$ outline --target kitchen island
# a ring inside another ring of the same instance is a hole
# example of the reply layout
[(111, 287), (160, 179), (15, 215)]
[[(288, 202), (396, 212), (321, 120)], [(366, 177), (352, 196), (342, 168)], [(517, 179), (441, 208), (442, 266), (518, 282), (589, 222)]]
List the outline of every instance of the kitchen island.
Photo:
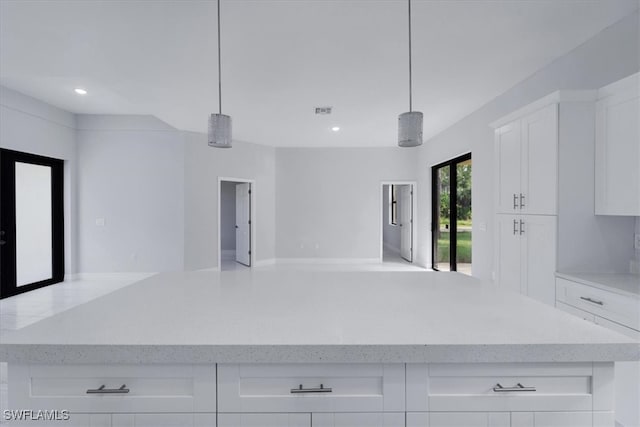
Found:
[(638, 342), (529, 299), (457, 273), (336, 271), (305, 271), (293, 269), (266, 269), (253, 271), (165, 273), (150, 278), (17, 331), (5, 332), (0, 338), (0, 359), (9, 362), (9, 404), (11, 408), (68, 409), (73, 415), (65, 425), (118, 426), (185, 425), (397, 426), (467, 425), (472, 426), (613, 426), (613, 361), (640, 359)]

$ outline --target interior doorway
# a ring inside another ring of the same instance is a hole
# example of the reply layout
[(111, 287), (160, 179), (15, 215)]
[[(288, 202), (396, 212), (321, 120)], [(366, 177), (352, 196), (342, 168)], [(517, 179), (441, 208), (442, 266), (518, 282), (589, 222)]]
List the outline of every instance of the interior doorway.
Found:
[(441, 271), (457, 271), (464, 274), (472, 275), (472, 204), (471, 199), (472, 177), (472, 166), (471, 153), (469, 153), (432, 167), (432, 265), (434, 270)]
[(254, 182), (250, 180), (234, 178), (219, 178), (218, 217), (218, 265), (221, 270), (235, 270), (252, 266), (254, 257), (254, 243), (255, 237), (253, 232), (254, 190)]
[(64, 212), (63, 203), (64, 194), (63, 185), (64, 161), (22, 152), (0, 149), (0, 299), (52, 284), (62, 282), (64, 278)]
[(415, 182), (383, 182), (381, 196), (382, 221), (381, 226), (381, 262), (413, 262), (415, 241), (414, 228), (414, 202)]

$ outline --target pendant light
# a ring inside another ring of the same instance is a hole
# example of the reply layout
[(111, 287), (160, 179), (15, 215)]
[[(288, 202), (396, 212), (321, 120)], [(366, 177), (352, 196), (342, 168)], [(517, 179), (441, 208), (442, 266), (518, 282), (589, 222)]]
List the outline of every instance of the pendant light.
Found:
[(409, 111), (399, 115), (398, 120), (398, 145), (401, 147), (414, 147), (422, 145), (423, 131), (423, 113), (412, 110), (412, 56), (411, 33), (411, 0), (408, 0), (408, 22), (409, 44)]
[(208, 126), (208, 145), (212, 147), (225, 148), (232, 148), (232, 122), (230, 116), (222, 114), (221, 69), (221, 41), (220, 18), (220, 0), (217, 0), (217, 20), (218, 42), (218, 67), (219, 113), (210, 114)]

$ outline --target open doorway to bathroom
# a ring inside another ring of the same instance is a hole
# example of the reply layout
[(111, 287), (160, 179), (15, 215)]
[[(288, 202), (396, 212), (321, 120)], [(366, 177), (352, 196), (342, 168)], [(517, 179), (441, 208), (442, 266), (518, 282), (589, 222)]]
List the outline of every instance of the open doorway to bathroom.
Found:
[(414, 230), (414, 194), (415, 182), (382, 182), (382, 189), (381, 206), (382, 210), (381, 239), (381, 261), (388, 262), (412, 263), (414, 259), (414, 245), (415, 241)]
[(218, 239), (219, 266), (221, 270), (237, 270), (252, 267), (254, 256), (253, 209), (254, 211), (253, 180), (219, 178), (219, 203), (218, 216), (219, 220)]
[(468, 275), (472, 275), (472, 208), (471, 199), (472, 177), (472, 166), (471, 153), (469, 153), (432, 167), (432, 265), (434, 270), (443, 271), (456, 271)]

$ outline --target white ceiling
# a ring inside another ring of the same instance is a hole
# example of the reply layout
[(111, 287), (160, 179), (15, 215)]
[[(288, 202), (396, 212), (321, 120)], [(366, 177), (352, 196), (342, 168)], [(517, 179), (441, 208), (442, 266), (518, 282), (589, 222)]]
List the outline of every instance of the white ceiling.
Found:
[[(397, 115), (408, 110), (407, 1), (345, 0), (340, 1), (222, 0), (223, 111), (234, 118), (234, 139), (277, 146), (395, 146)], [(208, 113), (217, 112), (216, 5), (214, 0), (62, 1), (0, 0), (0, 83), (75, 113), (152, 114), (179, 129), (206, 132)], [(638, 8), (638, 0), (413, 0), (413, 31), (414, 109), (425, 112), (425, 138), (438, 133), (525, 78)], [(314, 106), (334, 106), (332, 116), (315, 116)], [(83, 98), (72, 92), (79, 85), (90, 92)], [(342, 128), (337, 134), (329, 130), (334, 124)]]

